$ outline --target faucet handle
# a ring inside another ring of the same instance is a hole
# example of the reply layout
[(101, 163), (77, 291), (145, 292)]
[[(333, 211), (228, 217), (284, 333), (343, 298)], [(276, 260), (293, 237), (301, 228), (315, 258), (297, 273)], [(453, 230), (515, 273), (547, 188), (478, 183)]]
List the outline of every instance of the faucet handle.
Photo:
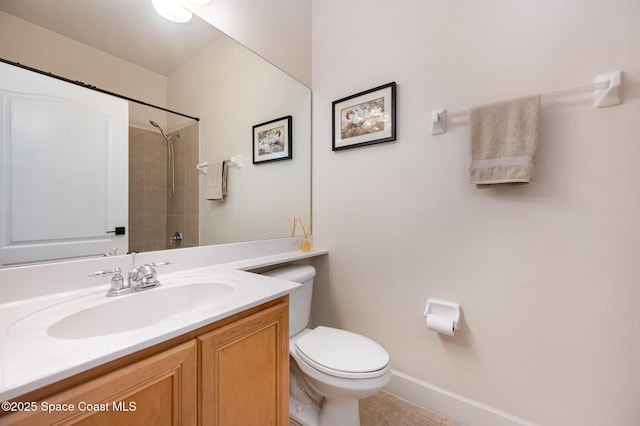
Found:
[(114, 249), (110, 252), (107, 252), (103, 254), (103, 258), (104, 257), (116, 256), (117, 254), (117, 246), (116, 248), (112, 248)]
[(161, 262), (152, 262), (148, 264), (149, 266), (156, 267), (169, 265), (175, 263), (171, 261), (163, 261)]
[(121, 268), (117, 267), (111, 270), (99, 270), (88, 274), (89, 277), (98, 277), (110, 275), (116, 275), (121, 273), (122, 272)]
[(121, 268), (117, 267), (111, 270), (101, 270), (93, 272), (88, 275), (90, 277), (98, 277), (110, 275), (113, 275), (111, 282), (111, 286), (105, 296), (111, 297), (129, 293), (134, 290), (129, 286), (125, 286), (124, 280)]

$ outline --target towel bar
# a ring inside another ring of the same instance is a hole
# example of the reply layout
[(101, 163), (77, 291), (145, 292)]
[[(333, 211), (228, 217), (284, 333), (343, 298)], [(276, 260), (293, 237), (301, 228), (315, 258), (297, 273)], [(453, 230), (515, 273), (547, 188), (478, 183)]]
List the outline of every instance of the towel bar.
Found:
[[(569, 89), (543, 94), (540, 100), (543, 102), (574, 95), (596, 91), (605, 90), (605, 93), (599, 95), (594, 106), (598, 108), (618, 105), (622, 103), (621, 91), (622, 79), (622, 74), (621, 70), (597, 76), (594, 83)], [(438, 135), (446, 133), (447, 129), (447, 120), (468, 115), (469, 110), (462, 110), (454, 112), (449, 112), (444, 108), (432, 111), (432, 135)]]
[[(230, 157), (230, 160), (225, 160), (225, 163), (229, 164), (229, 166), (234, 166), (238, 168), (242, 168), (243, 164), (242, 157), (241, 153)], [(198, 163), (196, 166), (197, 170), (201, 172), (203, 174), (207, 174), (208, 172), (208, 162), (204, 162)]]

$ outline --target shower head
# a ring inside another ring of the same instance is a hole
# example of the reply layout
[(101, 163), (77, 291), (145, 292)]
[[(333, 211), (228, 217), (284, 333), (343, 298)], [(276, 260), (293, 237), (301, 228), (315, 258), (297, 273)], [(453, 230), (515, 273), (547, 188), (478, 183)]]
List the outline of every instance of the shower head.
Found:
[(154, 121), (153, 120), (149, 120), (149, 123), (153, 126), (159, 129), (159, 130), (164, 138), (165, 138), (169, 143), (170, 139), (163, 129)]

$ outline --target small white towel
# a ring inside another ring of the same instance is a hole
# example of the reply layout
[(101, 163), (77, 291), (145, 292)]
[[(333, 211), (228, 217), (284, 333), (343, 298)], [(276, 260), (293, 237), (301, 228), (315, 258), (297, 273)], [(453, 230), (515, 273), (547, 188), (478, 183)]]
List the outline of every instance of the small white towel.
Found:
[(469, 117), (471, 145), (470, 183), (476, 184), (478, 188), (497, 186), (526, 184), (531, 181), (534, 171), (534, 158), (537, 146), (540, 100), (540, 94), (471, 108)]
[(204, 177), (205, 181), (204, 192), (205, 199), (210, 200), (224, 200), (226, 189), (226, 175), (225, 164), (222, 162), (214, 162), (209, 164), (208, 168), (208, 172)]

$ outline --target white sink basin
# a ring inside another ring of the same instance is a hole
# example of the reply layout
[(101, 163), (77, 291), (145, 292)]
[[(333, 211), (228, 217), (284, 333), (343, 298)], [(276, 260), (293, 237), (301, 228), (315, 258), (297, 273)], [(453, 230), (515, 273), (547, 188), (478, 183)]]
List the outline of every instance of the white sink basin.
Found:
[(72, 314), (54, 323), (48, 328), (47, 333), (54, 338), (67, 339), (87, 338), (134, 330), (168, 320), (177, 315), (193, 312), (207, 306), (219, 303), (229, 298), (234, 292), (234, 288), (225, 283), (212, 282), (208, 283), (198, 283), (172, 287), (163, 287), (147, 290), (113, 299), (105, 303)]
[(48, 336), (58, 339), (79, 339), (97, 337), (136, 330), (193, 314), (204, 309), (223, 304), (233, 296), (236, 291), (235, 285), (219, 281), (209, 281), (202, 279), (191, 278), (174, 281), (180, 285), (163, 286), (125, 295), (109, 298), (102, 292), (56, 304), (22, 318), (10, 326), (9, 333), (17, 337), (38, 337), (34, 332), (45, 329)]

